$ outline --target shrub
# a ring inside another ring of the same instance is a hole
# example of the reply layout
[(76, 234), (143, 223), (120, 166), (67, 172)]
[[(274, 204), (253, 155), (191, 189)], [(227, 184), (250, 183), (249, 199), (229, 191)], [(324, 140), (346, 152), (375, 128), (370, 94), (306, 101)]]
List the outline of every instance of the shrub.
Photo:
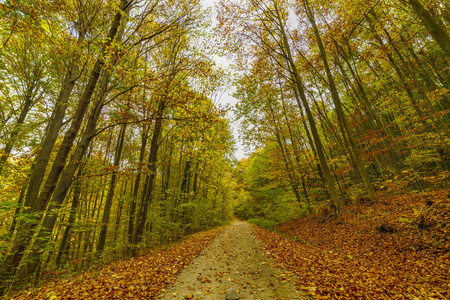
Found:
[(253, 219), (248, 220), (249, 222), (254, 224), (260, 227), (265, 228), (271, 230), (273, 230), (278, 223), (276, 221), (268, 219), (253, 218)]

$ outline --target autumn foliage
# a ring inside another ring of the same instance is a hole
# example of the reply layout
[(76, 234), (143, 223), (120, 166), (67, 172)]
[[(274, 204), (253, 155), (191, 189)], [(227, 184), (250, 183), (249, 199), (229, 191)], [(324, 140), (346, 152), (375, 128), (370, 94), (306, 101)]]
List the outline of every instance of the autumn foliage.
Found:
[[(135, 257), (150, 248), (162, 246), (196, 232), (226, 224), (235, 214), (267, 228), (304, 216), (312, 215), (277, 228), (304, 242), (295, 243), (272, 234), (262, 236), (273, 254), (297, 267), (303, 285), (319, 297), (352, 298), (448, 297), (447, 192), (430, 192), (449, 188), (450, 168), (450, 139), (449, 4), (444, 0), (291, 0), (215, 0), (215, 13), (206, 7), (206, 0), (177, 0), (47, 1), (30, 0), (24, 1), (0, 1), (0, 210), (0, 296), (25, 284), (38, 284), (51, 272), (78, 272), (106, 262)], [(138, 259), (116, 264), (96, 277), (79, 277), (86, 285), (75, 284), (34, 291), (42, 297), (95, 297), (150, 297), (178, 271), (153, 268), (162, 262), (184, 265), (197, 246), (176, 261), (178, 250), (142, 262)], [(241, 135), (254, 153), (237, 163), (233, 156), (234, 138), (231, 122), (240, 119)], [(237, 100), (233, 119), (218, 98), (227, 89)], [(234, 72), (217, 66), (217, 58), (225, 56), (233, 62)], [(140, 276), (157, 278), (149, 285), (138, 284)], [(114, 269), (127, 269), (122, 279)]]
[(133, 299), (151, 299), (162, 291), (166, 285), (174, 281), (182, 269), (194, 258), (213, 240), (224, 231), (224, 226), (216, 229), (192, 235), (184, 242), (173, 245), (166, 250), (154, 250), (142, 256), (104, 266), (103, 268), (71, 278), (48, 283), (39, 288), (24, 291), (19, 294), (12, 296), (12, 299), (120, 299), (128, 298)]
[(299, 285), (318, 299), (448, 299), (450, 295), (449, 279), (450, 275), (450, 246), (449, 233), (450, 215), (449, 190), (427, 193), (380, 197), (380, 202), (373, 204), (356, 204), (347, 206), (339, 218), (325, 220), (327, 215), (320, 213), (286, 223), (277, 227), (278, 234), (253, 226), (254, 232), (264, 243), (266, 251), (281, 265), (296, 273), (299, 277)]
[(137, 256), (146, 249), (163, 245), (193, 233), (225, 224), (233, 213), (228, 188), (233, 143), (229, 122), (225, 119), (226, 109), (213, 100), (227, 77), (222, 68), (216, 66), (208, 42), (210, 13), (198, 0), (152, 1), (123, 0), (117, 1), (30, 1), (5, 2), (0, 9), (0, 295), (29, 283), (39, 284), (41, 278), (50, 272), (68, 272), (85, 270), (96, 264)]

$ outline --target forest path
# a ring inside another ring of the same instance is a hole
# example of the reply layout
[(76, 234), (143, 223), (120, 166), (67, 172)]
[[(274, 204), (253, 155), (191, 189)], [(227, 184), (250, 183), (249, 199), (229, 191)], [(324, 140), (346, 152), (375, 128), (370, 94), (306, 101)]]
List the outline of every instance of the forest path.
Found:
[(249, 223), (237, 221), (231, 225), (193, 260), (179, 275), (176, 282), (168, 287), (157, 299), (169, 300), (190, 299), (226, 299), (226, 291), (231, 288), (237, 289), (241, 299), (259, 299), (263, 300), (276, 299), (309, 299), (304, 293), (297, 289), (296, 283), (297, 279), (291, 272), (274, 267), (275, 262), (265, 256), (260, 242), (253, 235)]

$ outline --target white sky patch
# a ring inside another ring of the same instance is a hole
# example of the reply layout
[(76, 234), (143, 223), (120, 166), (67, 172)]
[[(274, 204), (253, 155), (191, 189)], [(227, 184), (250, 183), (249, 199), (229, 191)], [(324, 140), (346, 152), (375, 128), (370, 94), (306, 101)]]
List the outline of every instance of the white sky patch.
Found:
[[(232, 110), (227, 113), (227, 117), (231, 122), (232, 131), (236, 142), (236, 148), (235, 156), (238, 161), (245, 157), (248, 157), (250, 153), (246, 152), (242, 143), (239, 139), (238, 131), (239, 123), (238, 121), (235, 121), (235, 117)], [(234, 107), (239, 100), (231, 96), (234, 92), (232, 87), (228, 87), (221, 95), (220, 93), (218, 100), (214, 101), (220, 105)], [(212, 28), (217, 24), (216, 17), (217, 13), (215, 7), (217, 0), (201, 0), (202, 5), (205, 7), (212, 7)], [(213, 58), (217, 65), (221, 67), (226, 70), (230, 70), (231, 66), (231, 61), (224, 57), (223, 57), (214, 54)]]

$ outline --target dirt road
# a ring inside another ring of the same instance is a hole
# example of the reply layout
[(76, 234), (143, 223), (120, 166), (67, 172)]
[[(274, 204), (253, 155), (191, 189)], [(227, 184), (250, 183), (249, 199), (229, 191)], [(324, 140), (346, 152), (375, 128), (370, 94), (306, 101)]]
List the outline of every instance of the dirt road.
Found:
[(296, 288), (296, 277), (285, 270), (279, 269), (274, 266), (274, 262), (265, 256), (259, 241), (253, 237), (249, 223), (237, 221), (230, 226), (215, 240), (179, 275), (177, 282), (167, 288), (157, 299), (163, 300), (196, 299), (212, 299), (217, 300), (226, 299), (228, 289), (233, 288), (238, 291), (240, 299), (258, 299), (262, 300), (277, 299), (310, 299)]

